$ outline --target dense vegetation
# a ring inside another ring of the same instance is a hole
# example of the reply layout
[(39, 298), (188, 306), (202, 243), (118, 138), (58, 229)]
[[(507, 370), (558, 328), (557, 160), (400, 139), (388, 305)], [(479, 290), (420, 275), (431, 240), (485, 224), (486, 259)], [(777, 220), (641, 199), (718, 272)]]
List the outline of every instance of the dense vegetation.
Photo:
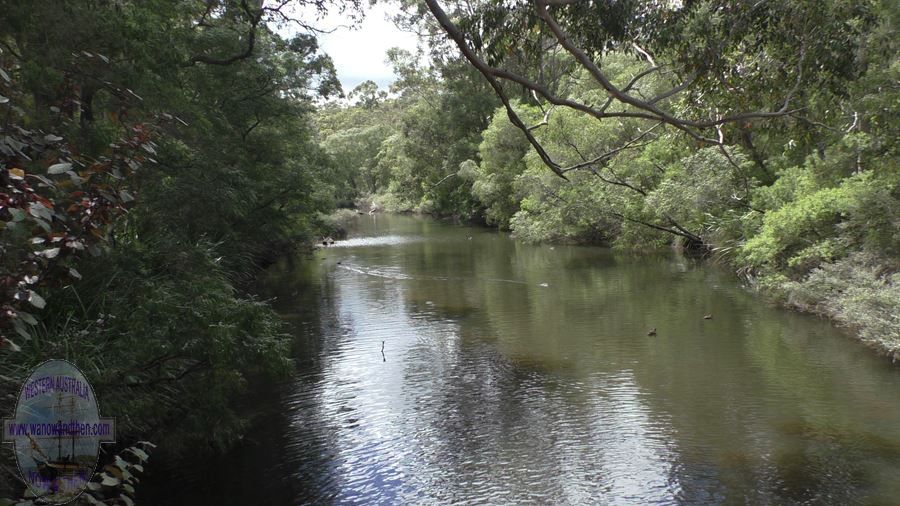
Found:
[[(104, 415), (117, 416), (118, 441), (125, 446), (145, 439), (158, 443), (170, 456), (189, 451), (194, 454), (225, 448), (241, 434), (246, 415), (235, 410), (235, 397), (251, 380), (287, 371), (289, 346), (276, 313), (247, 290), (255, 272), (278, 253), (309, 242), (318, 232), (321, 211), (331, 211), (335, 192), (329, 179), (327, 154), (314, 142), (311, 118), (314, 100), (341, 92), (330, 59), (318, 52), (315, 37), (304, 32), (287, 41), (272, 31), (278, 22), (287, 22), (287, 11), (246, 1), (96, 1), (0, 2), (0, 285), (3, 295), (0, 389), (4, 416), (10, 416), (21, 380), (33, 366), (49, 358), (65, 358), (77, 364), (92, 382)], [(11, 452), (3, 452), (2, 492), (13, 491)], [(326, 4), (310, 2), (309, 9), (325, 9)]]
[[(895, 2), (741, 2), (695, 1), (666, 7), (653, 2), (538, 2), (512, 6), (493, 1), (409, 3), (398, 21), (427, 35), (428, 58), (397, 51), (390, 58), (400, 79), (387, 91), (367, 82), (355, 90), (353, 106), (331, 106), (317, 112), (322, 145), (344, 169), (344, 200), (372, 199), (389, 210), (421, 212), (476, 221), (507, 229), (523, 240), (609, 244), (622, 249), (643, 249), (674, 244), (730, 264), (750, 282), (789, 305), (824, 314), (852, 328), (866, 342), (900, 358), (900, 176), (897, 138), (900, 65), (897, 58), (896, 26), (900, 12)], [(552, 31), (562, 25), (566, 38)]]
[[(396, 23), (422, 33), (422, 54), (393, 50), (388, 56), (399, 78), (389, 91), (367, 81), (348, 94), (349, 101), (319, 102), (341, 93), (333, 66), (301, 19), (298, 36), (286, 40), (274, 30), (294, 13), (359, 8), (355, 3), (332, 7), (319, 0), (284, 2), (237, 0), (108, 0), (24, 2), (0, 0), (0, 286), (3, 296), (0, 324), (0, 395), (9, 407), (27, 370), (49, 357), (64, 357), (80, 365), (96, 389), (105, 413), (118, 416), (119, 440), (126, 446), (145, 439), (160, 443), (172, 456), (181, 449), (219, 451), (238, 438), (247, 420), (233, 407), (246, 382), (288, 370), (287, 345), (278, 317), (248, 289), (257, 270), (276, 256), (327, 232), (326, 212), (369, 200), (390, 211), (415, 211), (485, 223), (529, 241), (599, 243), (630, 250), (676, 245), (731, 265), (750, 282), (789, 305), (824, 314), (854, 329), (864, 341), (900, 358), (900, 176), (897, 139), (900, 71), (896, 34), (900, 7), (892, 0), (616, 2), (404, 2)], [(1, 473), (0, 490), (11, 488), (10, 473)]]

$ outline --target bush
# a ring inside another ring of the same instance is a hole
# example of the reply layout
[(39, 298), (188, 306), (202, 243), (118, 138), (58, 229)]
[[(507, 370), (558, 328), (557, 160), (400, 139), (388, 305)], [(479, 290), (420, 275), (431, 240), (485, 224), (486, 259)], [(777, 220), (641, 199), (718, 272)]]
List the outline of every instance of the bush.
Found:
[[(750, 266), (780, 269), (790, 266), (807, 266), (810, 255), (824, 255), (823, 259), (830, 260), (846, 248), (835, 248), (837, 243), (835, 238), (841, 231), (838, 225), (858, 202), (861, 193), (872, 174), (866, 173), (848, 179), (839, 187), (822, 189), (800, 197), (766, 214), (758, 234), (747, 241), (743, 248), (742, 257)], [(795, 274), (806, 273), (803, 269)]]
[[(474, 181), (472, 191), (484, 207), (484, 216), (487, 223), (502, 229), (509, 229), (512, 217), (520, 208), (521, 195), (515, 189), (515, 181), (525, 170), (524, 156), (531, 148), (519, 129), (510, 123), (503, 109), (499, 109), (494, 112), (493, 121), (483, 133), (483, 140), (479, 148), (480, 164), (474, 164), (472, 177)], [(537, 122), (538, 110), (532, 107), (516, 104), (517, 112), (529, 122)]]
[(711, 226), (711, 217), (722, 217), (737, 207), (757, 183), (747, 175), (750, 171), (750, 164), (742, 153), (737, 149), (729, 148), (730, 161), (717, 147), (709, 147), (698, 151), (669, 165), (662, 179), (655, 188), (646, 195), (645, 204), (661, 222), (670, 219), (687, 229), (699, 232)]
[(329, 215), (321, 214), (317, 217), (317, 228), (320, 230), (323, 237), (331, 237), (335, 239), (341, 239), (346, 238), (350, 225), (355, 219), (358, 213), (356, 209), (339, 209)]
[(900, 306), (900, 264), (888, 265), (883, 259), (870, 254), (855, 253), (836, 262), (823, 264), (815, 269), (802, 281), (784, 281), (781, 287), (787, 304), (800, 309), (824, 315), (853, 330), (862, 341), (886, 353), (895, 360), (900, 359)]
[(30, 367), (48, 356), (63, 356), (79, 365), (91, 381), (106, 413), (117, 416), (120, 440), (150, 439), (182, 452), (201, 445), (223, 448), (239, 434), (244, 420), (234, 409), (233, 400), (251, 377), (284, 373), (289, 365), (288, 342), (282, 333), (280, 319), (268, 305), (238, 292), (233, 286), (214, 245), (200, 244), (187, 247), (160, 238), (151, 242), (121, 245), (100, 258), (81, 263), (82, 281), (78, 284), (51, 291), (41, 328), (31, 340), (24, 342), (18, 361)]

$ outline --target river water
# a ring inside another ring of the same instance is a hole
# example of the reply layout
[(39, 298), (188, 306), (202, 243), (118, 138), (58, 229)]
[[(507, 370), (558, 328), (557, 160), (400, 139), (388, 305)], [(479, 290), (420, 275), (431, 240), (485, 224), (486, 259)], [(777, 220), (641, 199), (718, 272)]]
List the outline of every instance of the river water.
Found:
[(255, 408), (261, 413), (246, 440), (196, 486), (205, 502), (220, 504), (397, 503), (689, 504), (900, 504), (900, 371), (821, 319), (774, 308), (747, 291), (726, 271), (672, 254), (656, 255), (620, 254), (603, 248), (522, 244), (502, 233), (406, 216), (359, 216), (349, 239), (317, 252), (313, 259), (290, 260), (272, 269), (265, 283), (295, 335), (298, 372), (288, 383), (259, 393)]

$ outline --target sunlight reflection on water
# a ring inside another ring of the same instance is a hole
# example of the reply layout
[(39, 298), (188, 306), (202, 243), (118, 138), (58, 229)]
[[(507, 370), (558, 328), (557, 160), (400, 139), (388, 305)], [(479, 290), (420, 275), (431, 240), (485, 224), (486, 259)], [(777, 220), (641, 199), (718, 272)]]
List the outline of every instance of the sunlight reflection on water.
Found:
[(349, 239), (336, 241), (328, 248), (344, 248), (365, 247), (388, 246), (400, 245), (423, 240), (421, 236), (384, 235), (386, 236), (378, 236), (351, 238)]
[[(677, 256), (619, 255), (601, 248), (525, 245), (501, 234), (408, 216), (360, 216), (358, 236), (317, 252), (315, 258), (272, 271), (269, 286), (281, 312), (294, 324), (299, 372), (258, 409), (272, 409), (266, 430), (251, 432), (251, 444), (232, 459), (241, 474), (217, 481), (201, 499), (223, 504), (596, 504), (890, 504), (900, 497), (900, 373), (822, 320), (774, 308), (740, 287), (731, 275)], [(241, 479), (261, 484), (246, 495)]]

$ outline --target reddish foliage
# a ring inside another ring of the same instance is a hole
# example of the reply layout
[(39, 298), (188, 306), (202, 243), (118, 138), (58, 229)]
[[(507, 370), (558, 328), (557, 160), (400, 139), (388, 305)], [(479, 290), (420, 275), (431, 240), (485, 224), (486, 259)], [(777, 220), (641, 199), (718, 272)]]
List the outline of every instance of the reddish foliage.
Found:
[[(116, 218), (125, 213), (134, 198), (133, 175), (154, 151), (151, 129), (142, 124), (122, 126), (125, 134), (97, 159), (78, 153), (74, 145), (62, 137), (39, 129), (27, 129), (9, 120), (12, 114), (5, 114), (8, 122), (0, 125), (0, 329), (13, 329), (23, 338), (29, 338), (28, 325), (37, 321), (27, 310), (44, 307), (44, 301), (38, 292), (43, 288), (70, 281), (81, 276), (74, 267), (79, 257), (85, 254), (99, 255)], [(16, 113), (23, 124), (27, 119), (23, 110), (13, 104), (22, 95), (8, 82), (0, 82), (0, 97), (11, 97), (10, 101), (0, 105), (0, 112)], [(1, 337), (0, 347), (18, 348), (8, 337)], [(60, 115), (60, 128), (71, 122), (69, 115)], [(61, 99), (61, 106), (70, 102), (71, 97)]]

